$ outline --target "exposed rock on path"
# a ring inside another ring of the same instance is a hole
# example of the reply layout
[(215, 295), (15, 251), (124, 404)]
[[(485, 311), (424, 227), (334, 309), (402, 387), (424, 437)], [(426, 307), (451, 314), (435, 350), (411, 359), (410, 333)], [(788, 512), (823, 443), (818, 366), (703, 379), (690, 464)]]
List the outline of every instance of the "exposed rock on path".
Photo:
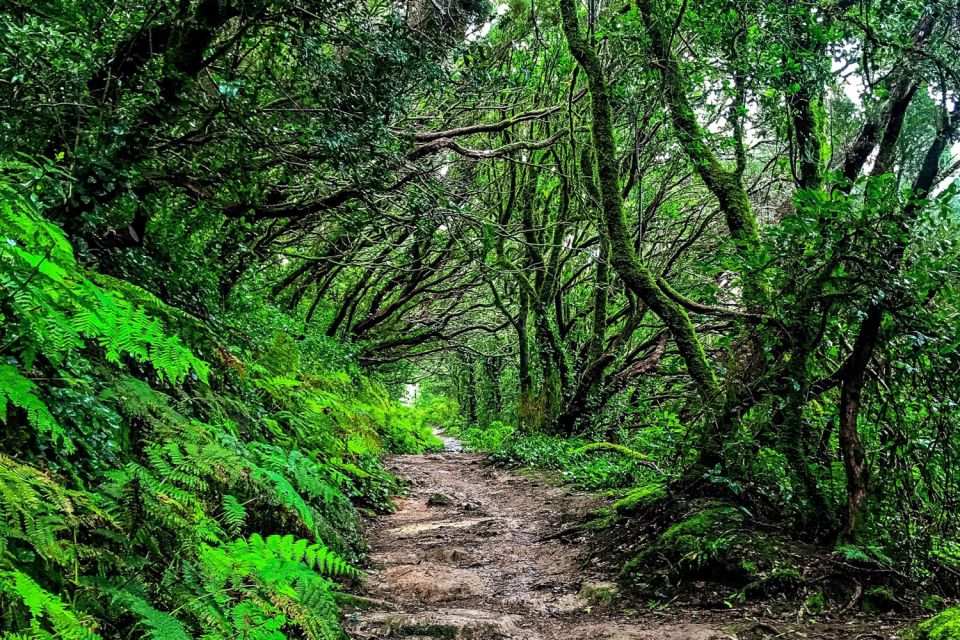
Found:
[(426, 638), (514, 638), (522, 640), (720, 640), (734, 637), (717, 628), (698, 624), (667, 624), (626, 615), (614, 600), (616, 588), (604, 581), (611, 579), (582, 566), (582, 548), (577, 539), (549, 537), (579, 520), (595, 504), (594, 499), (533, 477), (483, 465), (483, 456), (461, 453), (457, 441), (445, 437), (448, 452), (418, 456), (398, 456), (387, 461), (390, 471), (410, 481), (410, 496), (398, 501), (399, 511), (379, 519), (369, 531), (372, 549), (368, 564), (370, 597), (393, 604), (395, 611), (360, 611), (348, 616), (348, 630), (355, 639), (387, 637)]

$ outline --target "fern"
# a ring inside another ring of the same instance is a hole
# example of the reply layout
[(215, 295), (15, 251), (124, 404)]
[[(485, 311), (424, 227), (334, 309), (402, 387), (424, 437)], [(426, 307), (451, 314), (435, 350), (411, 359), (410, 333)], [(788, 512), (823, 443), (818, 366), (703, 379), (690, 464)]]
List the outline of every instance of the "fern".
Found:
[[(207, 591), (218, 593), (230, 588), (244, 597), (233, 608), (256, 616), (267, 629), (280, 613), (294, 621), (310, 637), (324, 640), (344, 637), (337, 622), (337, 610), (332, 594), (332, 583), (323, 575), (360, 575), (357, 571), (331, 551), (322, 546), (288, 536), (270, 536), (265, 539), (255, 533), (247, 540), (240, 539), (222, 546), (208, 548), (200, 555)], [(233, 616), (234, 627), (242, 628), (243, 622)]]
[(287, 636), (282, 632), (286, 620), (281, 616), (275, 615), (271, 608), (264, 603), (246, 600), (236, 605), (229, 614), (234, 628), (246, 638), (253, 640), (287, 640)]
[(99, 640), (100, 636), (95, 631), (92, 621), (76, 614), (60, 597), (44, 589), (31, 577), (19, 571), (0, 571), (0, 592), (20, 602), (26, 612), (22, 616), (33, 637), (48, 638), (58, 637), (68, 640)]
[(192, 640), (192, 636), (187, 631), (182, 622), (169, 613), (159, 611), (145, 599), (126, 590), (109, 588), (104, 588), (103, 591), (112, 597), (113, 603), (122, 606), (124, 610), (131, 612), (137, 616), (146, 629), (146, 635), (153, 640)]
[(857, 562), (871, 564), (875, 563), (888, 566), (893, 563), (892, 559), (888, 556), (878, 547), (871, 545), (864, 547), (847, 543), (837, 545), (835, 551), (841, 555), (847, 560)]
[(75, 445), (65, 433), (43, 401), (38, 396), (38, 388), (33, 382), (21, 375), (15, 367), (5, 364), (0, 364), (0, 417), (5, 423), (9, 423), (8, 403), (18, 407), (25, 411), (29, 424), (42, 434), (50, 436), (56, 441), (63, 446), (67, 453), (75, 452)]
[(63, 543), (62, 537), (77, 525), (77, 501), (84, 499), (75, 492), (68, 491), (48, 475), (30, 466), (21, 463), (0, 453), (0, 512), (3, 527), (0, 531), (0, 551), (7, 552), (12, 539), (28, 544), (30, 549), (44, 559), (65, 566), (75, 560), (72, 546)]
[[(111, 637), (146, 636), (152, 640), (224, 639), (277, 640), (294, 637), (328, 640), (343, 638), (333, 593), (338, 584), (362, 575), (353, 565), (361, 523), (352, 499), (383, 505), (392, 484), (377, 460), (383, 442), (409, 438), (401, 412), (380, 384), (340, 368), (353, 366), (343, 353), (326, 363), (284, 332), (267, 332), (268, 347), (259, 349), (261, 325), (235, 332), (235, 322), (209, 324), (171, 307), (137, 285), (88, 270), (77, 258), (62, 231), (44, 219), (35, 202), (9, 186), (0, 172), (0, 309), (4, 324), (4, 359), (0, 367), (0, 420), (9, 425), (5, 451), (0, 451), (0, 601), (6, 638), (96, 639), (100, 630)], [(195, 355), (198, 335), (207, 349), (230, 336), (224, 352), (242, 355), (243, 371), (215, 389), (183, 381), (207, 381), (210, 367)], [(190, 330), (175, 336), (169, 327)]]
[(223, 516), (223, 520), (226, 527), (229, 532), (234, 535), (239, 535), (245, 524), (247, 515), (244, 507), (233, 495), (224, 495), (222, 500)]
[(311, 544), (307, 541), (290, 535), (272, 535), (265, 538), (253, 533), (248, 540), (239, 539), (225, 546), (224, 550), (232, 560), (245, 570), (258, 570), (279, 561), (283, 565), (283, 569), (268, 576), (270, 581), (289, 581), (299, 577), (308, 576), (303, 572), (306, 568), (319, 575), (358, 577), (362, 574), (331, 550), (321, 544)]
[(108, 362), (118, 364), (124, 354), (153, 365), (164, 378), (176, 385), (192, 372), (205, 382), (210, 367), (181, 344), (179, 338), (166, 335), (159, 321), (148, 316), (144, 309), (125, 299), (120, 292), (103, 289), (87, 278), (74, 259), (69, 243), (59, 229), (43, 219), (30, 202), (15, 192), (0, 188), (0, 195), (7, 198), (0, 209), (0, 233), (6, 236), (7, 242), (0, 246), (0, 275), (5, 291), (12, 292), (13, 308), (24, 329), (41, 348), (49, 343), (55, 346), (55, 362), (62, 362), (69, 353), (79, 347), (83, 340), (96, 342), (103, 349)]

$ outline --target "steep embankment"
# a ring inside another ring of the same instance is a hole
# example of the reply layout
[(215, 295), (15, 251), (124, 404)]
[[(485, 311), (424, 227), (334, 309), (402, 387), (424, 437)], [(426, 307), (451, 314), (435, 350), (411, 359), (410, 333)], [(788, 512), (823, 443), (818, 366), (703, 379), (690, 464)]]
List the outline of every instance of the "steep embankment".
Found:
[(409, 497), (398, 501), (398, 512), (375, 521), (369, 531), (373, 550), (368, 561), (370, 597), (383, 602), (381, 611), (358, 611), (348, 616), (348, 628), (353, 638), (394, 637), (496, 638), (503, 637), (537, 640), (592, 638), (706, 640), (732, 637), (715, 625), (646, 619), (626, 614), (621, 607), (609, 603), (614, 593), (608, 577), (583, 566), (584, 540), (555, 536), (597, 504), (592, 496), (575, 493), (539, 478), (483, 465), (483, 456), (458, 452), (457, 442), (448, 440), (446, 453), (390, 457), (387, 468), (410, 483)]

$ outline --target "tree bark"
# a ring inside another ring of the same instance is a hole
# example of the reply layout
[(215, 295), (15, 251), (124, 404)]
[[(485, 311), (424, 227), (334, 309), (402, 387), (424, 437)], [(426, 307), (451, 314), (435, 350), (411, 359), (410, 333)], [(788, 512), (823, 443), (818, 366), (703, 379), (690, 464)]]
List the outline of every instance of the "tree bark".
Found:
[[(879, 343), (881, 327), (886, 310), (883, 301), (870, 304), (858, 332), (851, 354), (843, 368), (839, 409), (839, 440), (847, 481), (847, 504), (842, 535), (848, 539), (854, 536), (868, 492), (869, 478), (865, 454), (859, 436), (858, 425), (867, 368)], [(904, 208), (900, 222), (905, 232), (927, 199), (937, 177), (940, 159), (952, 139), (960, 117), (960, 107), (955, 107), (952, 114), (943, 114), (943, 122), (926, 153), (920, 170), (912, 186), (913, 197)], [(889, 275), (894, 278), (900, 271), (907, 246), (905, 241), (898, 241), (886, 257)], [(901, 126), (893, 122), (892, 126), (899, 133)]]
[(588, 80), (591, 98), (592, 132), (596, 156), (596, 174), (599, 180), (602, 211), (611, 251), (611, 264), (629, 289), (634, 292), (669, 329), (691, 376), (706, 404), (712, 407), (720, 395), (720, 389), (698, 336), (686, 312), (660, 289), (654, 276), (637, 255), (625, 221), (616, 160), (616, 149), (610, 93), (599, 57), (588, 45), (580, 31), (579, 20), (573, 0), (561, 0), (560, 5), (563, 28), (570, 52), (581, 66)]

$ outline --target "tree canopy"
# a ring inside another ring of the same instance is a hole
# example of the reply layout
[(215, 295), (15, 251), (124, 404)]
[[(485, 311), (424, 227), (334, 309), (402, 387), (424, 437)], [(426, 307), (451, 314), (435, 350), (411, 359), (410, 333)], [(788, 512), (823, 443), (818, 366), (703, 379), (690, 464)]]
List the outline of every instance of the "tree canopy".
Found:
[[(829, 548), (845, 544), (924, 585), (960, 592), (960, 475), (960, 214), (954, 182), (960, 113), (960, 6), (953, 0), (537, 0), (488, 3), (477, 0), (0, 0), (0, 382), (0, 514), (0, 626), (13, 633), (84, 638), (125, 636), (142, 624), (155, 636), (336, 637), (336, 584), (357, 573), (356, 503), (383, 509), (393, 482), (377, 463), (379, 453), (436, 447), (428, 425), (459, 422), (485, 433), (596, 443), (593, 450), (692, 499), (711, 497)], [(397, 404), (408, 384), (421, 389), (417, 408)]]

